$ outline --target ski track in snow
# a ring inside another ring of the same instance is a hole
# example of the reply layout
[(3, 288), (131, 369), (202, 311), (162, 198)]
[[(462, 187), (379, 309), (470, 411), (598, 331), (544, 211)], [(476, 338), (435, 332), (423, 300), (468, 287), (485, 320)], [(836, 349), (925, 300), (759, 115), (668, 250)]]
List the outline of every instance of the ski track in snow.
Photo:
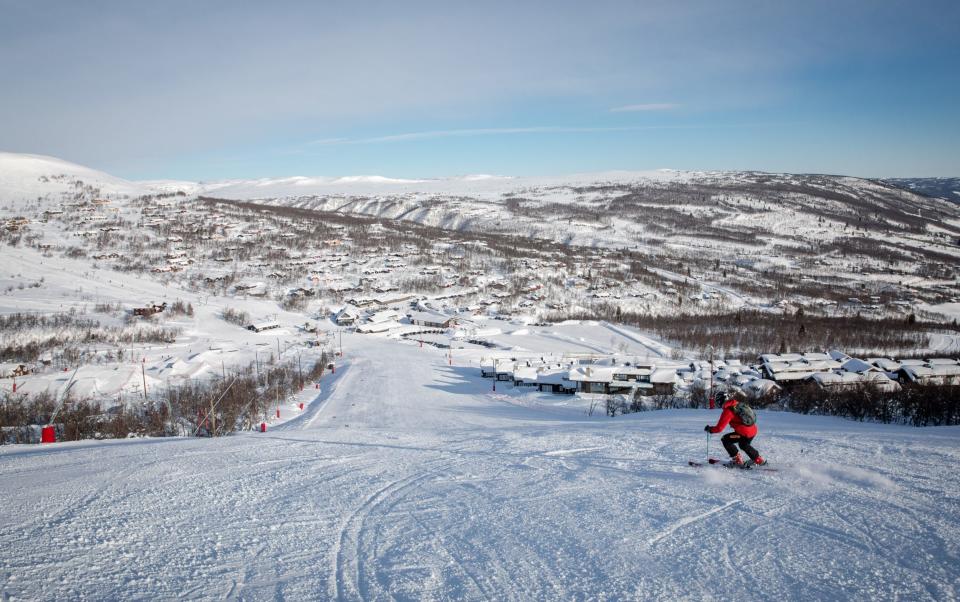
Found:
[(603, 322), (602, 325), (609, 330), (643, 346), (656, 356), (662, 358), (669, 357), (669, 348), (662, 344), (658, 344), (650, 339), (621, 327), (616, 326), (607, 322)]
[(4, 599), (202, 599), (468, 600), (851, 599), (956, 600), (960, 590), (960, 485), (948, 469), (960, 460), (960, 430), (863, 424), (831, 418), (760, 412), (761, 433), (755, 444), (779, 470), (765, 475), (713, 467), (690, 469), (686, 460), (703, 458), (702, 425), (716, 420), (716, 412), (689, 410), (648, 412), (611, 419), (556, 407), (549, 409), (494, 396), (474, 367), (448, 366), (443, 351), (352, 336), (350, 351), (304, 413), (266, 433), (244, 433), (220, 439), (167, 439), (69, 443), (46, 447), (0, 447), (0, 593)]
[(727, 509), (736, 504), (742, 503), (740, 500), (733, 500), (722, 505), (691, 517), (685, 517), (676, 523), (671, 525), (666, 529), (648, 540), (648, 544), (653, 545), (665, 538), (672, 535), (679, 529), (685, 526), (698, 521), (703, 520)]

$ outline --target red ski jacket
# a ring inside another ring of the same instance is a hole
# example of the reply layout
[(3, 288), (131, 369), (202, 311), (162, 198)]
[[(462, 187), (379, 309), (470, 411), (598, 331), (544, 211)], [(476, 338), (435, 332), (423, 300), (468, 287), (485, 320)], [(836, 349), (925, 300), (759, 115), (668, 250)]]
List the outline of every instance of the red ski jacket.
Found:
[(748, 426), (744, 425), (732, 409), (737, 402), (736, 400), (728, 400), (723, 405), (723, 410), (717, 424), (711, 428), (710, 432), (716, 434), (722, 432), (729, 424), (737, 434), (750, 438), (755, 437), (758, 431), (756, 424)]

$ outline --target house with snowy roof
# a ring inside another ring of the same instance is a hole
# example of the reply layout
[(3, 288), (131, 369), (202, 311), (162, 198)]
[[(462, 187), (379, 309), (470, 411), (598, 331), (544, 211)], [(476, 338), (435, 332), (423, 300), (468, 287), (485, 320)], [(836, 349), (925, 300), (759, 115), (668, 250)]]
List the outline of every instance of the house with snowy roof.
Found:
[(412, 311), (407, 313), (408, 318), (412, 324), (429, 328), (435, 328), (444, 329), (449, 328), (455, 324), (455, 320), (453, 317), (438, 313), (421, 311)]
[(494, 378), (499, 381), (509, 382), (513, 381), (513, 373), (516, 367), (517, 362), (513, 359), (501, 359), (494, 362)]
[(618, 393), (628, 393), (632, 390), (635, 383), (625, 380), (616, 380), (614, 376), (615, 367), (586, 365), (574, 368), (569, 371), (568, 380), (577, 383), (578, 392), (585, 393), (609, 394)]
[(271, 321), (270, 322), (253, 323), (247, 326), (247, 330), (258, 333), (268, 330), (276, 329), (280, 328), (279, 323)]
[(863, 387), (868, 387), (882, 392), (893, 393), (901, 390), (901, 385), (888, 377), (885, 373), (875, 370), (860, 372), (843, 371), (823, 373), (814, 373), (809, 379), (822, 389), (827, 390), (857, 389)]
[(345, 306), (335, 315), (334, 320), (338, 326), (351, 326), (357, 323), (360, 318), (360, 312), (356, 308), (349, 306)]
[(517, 387), (533, 387), (537, 386), (537, 379), (538, 375), (544, 368), (544, 366), (535, 362), (527, 361), (522, 363), (518, 363), (513, 371), (513, 384)]
[(798, 383), (810, 378), (814, 374), (819, 373), (832, 372), (841, 368), (841, 362), (825, 353), (813, 353), (797, 354), (767, 354), (761, 355), (761, 370), (766, 377), (782, 386)]
[(865, 360), (855, 358), (851, 358), (841, 364), (841, 369), (846, 372), (852, 373), (863, 374), (870, 372), (878, 371), (878, 369), (871, 363)]
[(368, 323), (377, 323), (391, 321), (397, 321), (401, 319), (402, 315), (398, 311), (389, 309), (372, 313), (368, 317)]
[(667, 368), (656, 368), (652, 369), (649, 379), (650, 389), (642, 389), (640, 393), (645, 394), (647, 390), (654, 395), (670, 395), (674, 394), (678, 385), (681, 381), (679, 374), (675, 368)]
[(20, 376), (25, 376), (31, 373), (32, 371), (28, 365), (20, 363), (0, 363), (0, 378), (8, 378)]
[(898, 379), (898, 373), (901, 367), (901, 363), (889, 358), (868, 358), (865, 360), (881, 371), (885, 373), (892, 379)]
[(536, 384), (539, 391), (543, 392), (545, 391), (557, 394), (574, 394), (577, 390), (577, 383), (569, 379), (569, 370), (561, 368), (546, 368), (537, 373)]
[(752, 378), (738, 387), (748, 398), (755, 399), (763, 398), (776, 393), (782, 389), (776, 382), (771, 380), (762, 378)]
[(899, 372), (900, 382), (927, 385), (960, 385), (960, 364), (955, 360), (936, 361), (931, 360), (922, 365), (904, 364)]
[(374, 334), (387, 332), (395, 328), (399, 328), (401, 324), (394, 320), (384, 320), (376, 322), (369, 322), (356, 326), (356, 332), (363, 334)]
[(363, 308), (372, 306), (377, 304), (377, 301), (371, 298), (365, 297), (358, 297), (354, 298), (347, 299), (347, 303), (355, 307), (359, 308)]
[(569, 371), (568, 379), (578, 384), (578, 391), (586, 393), (627, 394), (637, 391), (645, 395), (660, 393), (672, 393), (677, 381), (676, 369), (656, 369), (650, 365), (629, 366), (625, 365), (598, 365), (594, 364), (575, 367)]

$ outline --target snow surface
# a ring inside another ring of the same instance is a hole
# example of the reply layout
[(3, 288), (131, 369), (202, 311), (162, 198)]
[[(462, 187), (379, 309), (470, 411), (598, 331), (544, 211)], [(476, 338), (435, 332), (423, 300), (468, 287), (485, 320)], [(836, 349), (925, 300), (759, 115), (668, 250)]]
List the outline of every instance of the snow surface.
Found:
[[(49, 156), (0, 152), (0, 202), (12, 202), (15, 206), (40, 194), (47, 195), (68, 191), (73, 188), (73, 181), (81, 179), (84, 184), (94, 186), (115, 195), (137, 195), (151, 192), (148, 186), (124, 180), (105, 173)], [(40, 183), (40, 178), (49, 178), (58, 176), (65, 176), (60, 179)]]
[(956, 599), (960, 591), (960, 485), (948, 469), (960, 461), (960, 428), (915, 428), (854, 423), (838, 419), (760, 412), (761, 434), (754, 443), (780, 471), (760, 473), (685, 466), (708, 453), (702, 426), (718, 417), (706, 409), (651, 412), (612, 419), (587, 415), (571, 398), (490, 390), (491, 381), (479, 378), (473, 352), (455, 350), (451, 367), (441, 350), (352, 335), (345, 362), (302, 415), (265, 433), (247, 433), (219, 439), (158, 439), (0, 447), (0, 539), (0, 589), (5, 599), (498, 599), (791, 599)]

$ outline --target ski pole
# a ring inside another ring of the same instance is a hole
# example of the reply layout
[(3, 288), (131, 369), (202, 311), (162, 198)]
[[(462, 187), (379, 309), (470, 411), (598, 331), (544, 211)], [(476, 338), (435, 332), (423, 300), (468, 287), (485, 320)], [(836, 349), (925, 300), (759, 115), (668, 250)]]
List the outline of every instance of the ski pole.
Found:
[(710, 451), (711, 433), (707, 432), (707, 446), (706, 457), (709, 461), (710, 455)]

